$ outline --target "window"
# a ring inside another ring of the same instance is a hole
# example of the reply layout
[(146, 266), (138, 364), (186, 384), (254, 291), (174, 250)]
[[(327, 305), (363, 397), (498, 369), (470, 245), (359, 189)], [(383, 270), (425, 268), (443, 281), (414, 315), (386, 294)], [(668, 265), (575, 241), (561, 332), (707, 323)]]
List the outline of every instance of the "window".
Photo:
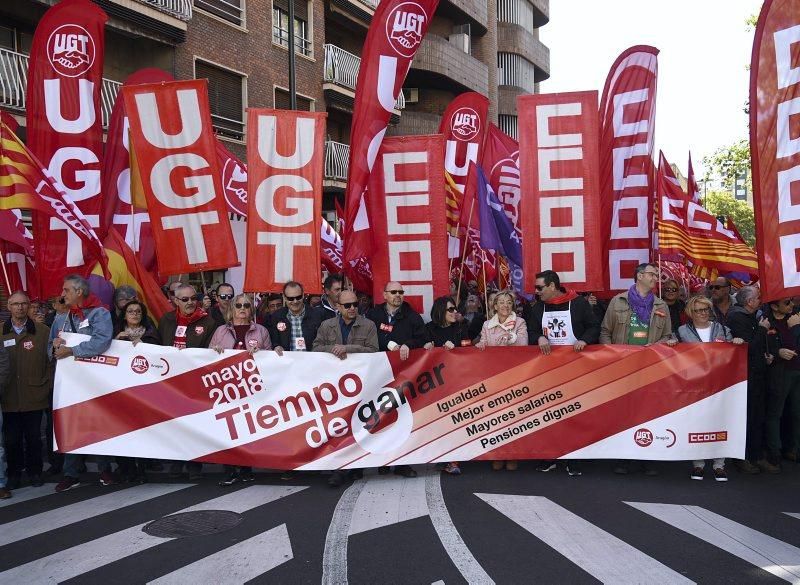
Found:
[(211, 117), (215, 132), (219, 135), (237, 140), (243, 140), (245, 123), (244, 118), (244, 77), (234, 72), (220, 68), (198, 60), (195, 64), (195, 79), (208, 79), (208, 92)]
[(194, 0), (194, 6), (237, 26), (244, 26), (244, 6), (245, 0)]
[[(294, 2), (294, 22), (295, 52), (307, 57), (311, 57), (313, 48), (311, 39), (309, 38), (308, 15), (308, 6), (306, 2)], [(273, 42), (284, 47), (288, 47), (289, 24), (288, 5), (288, 0), (274, 0), (273, 7)]]
[[(287, 90), (280, 88), (275, 88), (275, 109), (282, 109), (286, 110), (290, 109), (290, 98), (289, 93)], [(297, 110), (304, 111), (312, 111), (313, 100), (298, 95), (296, 96), (297, 106)]]

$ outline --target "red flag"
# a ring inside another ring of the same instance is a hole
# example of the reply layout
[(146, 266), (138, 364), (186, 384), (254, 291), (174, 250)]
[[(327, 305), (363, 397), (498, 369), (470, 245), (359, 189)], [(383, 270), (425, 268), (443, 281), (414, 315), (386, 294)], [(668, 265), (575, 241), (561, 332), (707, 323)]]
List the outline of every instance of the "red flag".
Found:
[(600, 221), (599, 138), (596, 91), (528, 95), (517, 98), (519, 116), (522, 190), (529, 194), (522, 200), (522, 214), (525, 219), (524, 260), (525, 290), (534, 291), (535, 273), (545, 270), (555, 270), (563, 283), (582, 291), (593, 291), (603, 288), (603, 274), (601, 250), (597, 244), (602, 238)]
[(690, 199), (696, 203), (701, 203), (701, 195), (695, 176), (690, 151), (689, 155), (687, 183), (687, 190)]
[(26, 252), (25, 248), (18, 245), (7, 240), (0, 239), (0, 255), (5, 267), (6, 274), (9, 280), (9, 294), (21, 290), (28, 292), (32, 295), (38, 295), (38, 281), (34, 265), (32, 256)]
[(320, 232), (318, 220), (321, 214), (326, 114), (284, 110), (250, 109), (248, 113), (248, 192), (253, 193), (248, 202), (247, 245), (247, 265), (244, 288), (249, 291), (278, 290), (288, 281), (299, 281), (307, 293), (322, 293), (319, 268), (320, 256)]
[(431, 22), (440, 0), (421, 0), (414, 2), (399, 0), (383, 0), (376, 9), (362, 50), (362, 59), (359, 70), (352, 123), (346, 197), (345, 259), (350, 260), (370, 256), (371, 240), (369, 220), (364, 193), (391, 114), (413, 59)]
[(237, 255), (223, 194), (209, 110), (206, 79), (131, 86), (121, 88), (130, 125), (130, 139), (136, 155), (157, 248), (159, 271), (165, 275), (226, 268), (238, 265)]
[[(27, 141), (32, 151), (71, 200), (75, 202), (90, 226), (98, 228), (101, 209), (100, 162), (103, 156), (101, 96), (104, 55), (104, 27), (108, 17), (96, 4), (87, 0), (63, 0), (45, 12), (35, 31), (30, 55), (26, 98), (27, 122)], [(98, 257), (90, 257), (90, 252), (63, 221), (55, 217), (35, 213), (33, 218), (36, 240), (37, 268), (41, 276), (42, 294), (49, 296), (61, 291), (62, 277), (69, 273), (88, 274)]]
[(222, 172), (222, 185), (226, 203), (230, 212), (246, 217), (248, 211), (247, 166), (228, 150), (219, 138), (216, 138), (216, 150), (219, 166)]
[[(446, 142), (445, 162), (446, 180), (449, 175), (456, 190), (451, 196), (455, 201), (456, 207), (451, 211), (458, 225), (461, 208), (461, 203), (471, 162), (477, 165), (481, 159), (482, 149), (487, 129), (489, 101), (484, 95), (474, 92), (467, 92), (459, 95), (449, 104), (442, 117), (439, 128), (439, 133), (444, 135)], [(450, 237), (449, 242), (449, 257), (454, 258), (460, 257), (460, 238)]]
[(405, 298), (418, 313), (428, 316), (435, 297), (447, 294), (449, 289), (449, 275), (447, 253), (447, 235), (445, 227), (445, 193), (441, 177), (444, 155), (444, 139), (441, 135), (393, 137), (385, 140), (378, 154), (368, 189), (368, 197), (374, 220), (372, 266), (374, 277), (374, 298), (380, 298), (385, 284), (391, 280), (401, 283), (405, 291)]
[[(128, 245), (133, 249), (142, 265), (152, 272), (157, 271), (154, 239), (148, 211), (134, 205), (131, 192), (131, 178), (129, 142), (129, 121), (126, 115), (124, 99), (120, 92), (115, 102), (111, 115), (105, 152), (102, 181), (104, 198), (101, 222), (101, 233), (106, 233), (110, 229), (114, 229), (120, 233)], [(168, 73), (158, 68), (146, 68), (135, 72), (126, 79), (123, 86), (128, 86), (165, 81), (171, 81), (175, 79)]]
[[(373, 291), (373, 281), (371, 268), (369, 262), (364, 258), (360, 258), (349, 262), (348, 276), (353, 284), (355, 290), (371, 295)], [(339, 234), (345, 231), (345, 225), (344, 214), (337, 197), (334, 202), (339, 225), (339, 233), (336, 234), (337, 242), (337, 247), (339, 255), (342, 259), (342, 266), (344, 263), (343, 241)], [(325, 238), (325, 231), (323, 226), (323, 241)]]
[(800, 0), (766, 0), (762, 7), (756, 30), (751, 63), (750, 108), (750, 142), (754, 193), (756, 232), (762, 297), (765, 302), (800, 294), (800, 159), (800, 141), (797, 130), (797, 122), (800, 111), (800, 69), (797, 52), (800, 45)]
[(32, 235), (23, 224), (19, 210), (13, 209), (0, 209), (0, 239), (16, 245), (24, 249), (28, 254), (33, 255), (34, 252)]
[(654, 177), (651, 171), (652, 166), (656, 106), (657, 64), (658, 49), (647, 46), (634, 46), (623, 52), (612, 66), (606, 81), (600, 105), (601, 136), (600, 141), (601, 221), (609, 230), (601, 240), (603, 247), (604, 271), (604, 289), (608, 291), (625, 290), (632, 284), (635, 265), (650, 261), (651, 231), (653, 213)]
[(755, 275), (759, 272), (756, 254), (730, 230), (724, 227), (719, 220), (697, 203), (689, 199), (682, 189), (663, 153), (660, 153), (657, 185), (659, 201), (659, 248), (661, 252), (673, 253), (689, 260), (696, 265), (716, 269), (721, 272), (744, 272)]

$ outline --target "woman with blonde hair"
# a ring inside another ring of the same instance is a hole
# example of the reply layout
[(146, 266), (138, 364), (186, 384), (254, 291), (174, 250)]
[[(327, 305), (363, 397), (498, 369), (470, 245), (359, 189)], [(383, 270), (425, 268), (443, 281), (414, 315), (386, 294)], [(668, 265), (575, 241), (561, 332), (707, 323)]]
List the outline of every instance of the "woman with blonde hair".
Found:
[[(505, 290), (497, 292), (490, 300), (491, 317), (482, 325), (480, 340), (476, 345), (480, 350), (486, 347), (507, 346), (528, 346), (528, 335), (525, 320), (515, 314), (515, 304), (514, 295), (509, 291)], [(517, 469), (518, 463), (514, 460), (506, 461), (492, 461), (492, 469), (498, 471), (504, 469), (512, 471)]]
[[(733, 338), (728, 327), (716, 321), (711, 320), (713, 308), (712, 302), (704, 296), (697, 295), (689, 299), (686, 304), (685, 312), (689, 319), (689, 322), (679, 327), (677, 334), (679, 341), (686, 343), (717, 342), (731, 342), (737, 345), (744, 343), (742, 338)], [(716, 481), (727, 482), (727, 475), (724, 458), (714, 458), (713, 463), (714, 477)], [(702, 480), (706, 463), (705, 460), (695, 460), (689, 477), (693, 480)]]

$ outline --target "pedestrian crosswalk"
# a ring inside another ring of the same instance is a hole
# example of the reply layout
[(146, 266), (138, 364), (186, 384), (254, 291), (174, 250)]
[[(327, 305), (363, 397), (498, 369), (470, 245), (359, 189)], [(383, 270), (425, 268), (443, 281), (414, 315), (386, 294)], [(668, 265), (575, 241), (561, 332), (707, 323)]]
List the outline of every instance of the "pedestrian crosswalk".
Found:
[[(557, 492), (538, 495), (473, 490), (459, 495), (458, 505), (447, 502), (457, 484), (450, 482), (444, 491), (440, 474), (430, 470), (413, 479), (368, 474), (341, 492), (330, 490), (319, 476), (303, 477), (305, 485), (288, 485), (276, 479), (223, 491), (212, 483), (155, 483), (104, 490), (90, 486), (64, 494), (53, 493), (53, 485), (18, 490), (0, 508), (0, 583), (59, 583), (78, 578), (85, 583), (108, 582), (117, 566), (142, 568), (114, 582), (159, 584), (208, 583), (349, 583), (382, 582), (366, 577), (354, 565), (364, 557), (363, 547), (384, 552), (377, 565), (405, 562), (411, 565), (386, 582), (411, 582), (415, 571), (427, 568), (422, 583), (509, 583), (508, 568), (530, 554), (539, 568), (551, 563), (575, 568), (564, 581), (575, 582), (688, 584), (708, 581), (707, 573), (700, 573), (696, 561), (662, 551), (665, 538), (677, 539), (688, 550), (702, 545), (715, 552), (715, 562), (747, 568), (747, 580), (800, 582), (800, 508), (774, 510), (757, 526), (747, 525), (753, 517), (731, 508), (716, 507), (713, 500), (696, 503), (664, 503), (619, 499), (605, 504), (627, 510), (626, 521), (637, 523), (636, 540), (631, 531), (609, 522), (610, 515), (593, 514)], [(221, 511), (242, 515), (243, 521), (228, 532), (183, 538), (154, 536), (143, 530), (150, 522), (182, 513)], [(464, 505), (471, 506), (479, 527), (465, 524)], [(521, 573), (517, 582), (532, 582)]]

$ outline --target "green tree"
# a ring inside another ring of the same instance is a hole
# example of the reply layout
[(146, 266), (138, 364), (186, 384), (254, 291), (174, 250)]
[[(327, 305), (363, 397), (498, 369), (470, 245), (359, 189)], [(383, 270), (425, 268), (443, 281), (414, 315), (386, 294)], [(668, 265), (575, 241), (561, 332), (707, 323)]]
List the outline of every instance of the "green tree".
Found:
[(755, 225), (753, 209), (748, 206), (746, 202), (735, 199), (730, 192), (724, 191), (711, 191), (706, 194), (704, 207), (711, 213), (717, 216), (727, 217), (730, 216), (747, 244), (754, 248), (755, 245)]
[(748, 189), (752, 190), (750, 175), (750, 148), (748, 139), (742, 139), (730, 145), (721, 147), (711, 155), (703, 158), (703, 163), (706, 169), (707, 178), (718, 179), (724, 188), (732, 190), (736, 176), (742, 173), (747, 173), (748, 179)]

